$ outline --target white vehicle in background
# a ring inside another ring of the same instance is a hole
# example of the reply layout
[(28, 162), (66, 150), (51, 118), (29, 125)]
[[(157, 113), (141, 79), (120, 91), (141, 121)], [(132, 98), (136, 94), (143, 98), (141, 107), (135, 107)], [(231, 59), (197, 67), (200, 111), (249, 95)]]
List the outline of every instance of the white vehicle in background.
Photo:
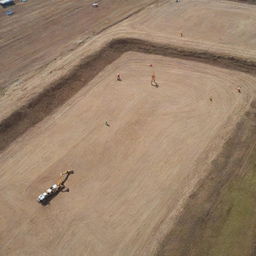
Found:
[(99, 5), (97, 2), (93, 2), (95, 3), (92, 3), (92, 7), (96, 8), (100, 6)]
[(4, 8), (8, 7), (9, 6), (15, 5), (15, 1), (13, 0), (0, 0), (0, 5)]

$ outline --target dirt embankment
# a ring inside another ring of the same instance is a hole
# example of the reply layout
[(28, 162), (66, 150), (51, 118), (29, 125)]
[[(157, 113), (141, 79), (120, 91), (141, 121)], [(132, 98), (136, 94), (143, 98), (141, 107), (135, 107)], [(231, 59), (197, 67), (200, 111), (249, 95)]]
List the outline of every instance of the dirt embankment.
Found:
[[(255, 132), (256, 120), (256, 103), (254, 100), (249, 109), (237, 124), (235, 129), (231, 137), (225, 144), (222, 151), (212, 163), (212, 168), (207, 176), (201, 180), (195, 191), (187, 202), (182, 214), (174, 227), (162, 243), (159, 248), (157, 256), (165, 256), (169, 255), (176, 256), (190, 255), (190, 256), (213, 255), (226, 255), (235, 250), (232, 247), (227, 249), (232, 242), (236, 241), (237, 235), (228, 234), (228, 237), (222, 234), (223, 238), (219, 247), (215, 242), (221, 235), (222, 230), (225, 225), (232, 229), (232, 225), (237, 225), (237, 219), (233, 219), (231, 212), (236, 215), (236, 211), (241, 211), (243, 206), (239, 205), (235, 202), (231, 200), (225, 200), (225, 195), (233, 193), (234, 189), (233, 182), (239, 181), (239, 194), (244, 192), (241, 186), (244, 182), (242, 177), (246, 176), (247, 168), (244, 168), (247, 163), (249, 158), (255, 153), (255, 144), (256, 136)], [(248, 237), (243, 237), (243, 241), (239, 242), (241, 249), (236, 248), (236, 255), (255, 255), (255, 246), (249, 234)], [(255, 223), (255, 214), (245, 219), (246, 214), (243, 214), (240, 222), (245, 224), (245, 230), (242, 228), (238, 229), (239, 232), (253, 230), (252, 223)], [(242, 201), (248, 200), (250, 187), (246, 186), (246, 196), (241, 194)], [(249, 254), (244, 251), (244, 245)], [(223, 254), (219, 254), (221, 250)]]
[(256, 0), (229, 0), (231, 1), (244, 3), (249, 4), (256, 4)]
[(142, 0), (138, 1), (132, 0), (123, 1), (117, 0), (105, 0), (100, 2), (100, 8), (93, 8), (90, 0), (75, 1), (63, 0), (55, 0), (54, 3), (50, 0), (41, 1), (35, 0), (24, 3), (17, 1), (14, 7), (15, 15), (8, 17), (4, 14), (4, 9), (0, 8), (0, 27), (1, 41), (0, 64), (1, 68), (0, 85), (0, 89), (3, 94), (14, 84), (20, 85), (21, 81), (24, 77), (30, 77), (36, 75), (45, 67), (66, 55), (72, 51), (85, 41), (89, 40), (110, 27), (134, 15), (155, 2), (155, 0)]
[(178, 48), (170, 45), (158, 44), (151, 42), (138, 39), (128, 38), (124, 38), (122, 39), (116, 39), (108, 43), (103, 48), (84, 58), (77, 67), (70, 71), (63, 77), (49, 86), (26, 105), (17, 110), (4, 120), (0, 120), (0, 151), (4, 150), (9, 144), (22, 134), (29, 128), (42, 120), (59, 106), (61, 105), (69, 99), (97, 75), (102, 70), (108, 65), (118, 58), (126, 51), (135, 51), (165, 56), (182, 58), (220, 66), (231, 69), (239, 70), (247, 73), (256, 74), (256, 62), (250, 60), (216, 53), (208, 51), (197, 51), (186, 48)]

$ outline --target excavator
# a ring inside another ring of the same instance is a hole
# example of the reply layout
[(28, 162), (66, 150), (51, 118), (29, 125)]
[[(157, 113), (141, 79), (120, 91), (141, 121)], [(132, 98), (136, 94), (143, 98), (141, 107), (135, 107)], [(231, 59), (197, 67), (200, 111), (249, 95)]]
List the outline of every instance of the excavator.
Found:
[(61, 191), (65, 188), (65, 186), (64, 184), (68, 178), (70, 174), (72, 174), (75, 172), (72, 170), (67, 170), (69, 171), (62, 172), (60, 175), (60, 177), (56, 183), (46, 190), (47, 191), (43, 193), (38, 196), (37, 201), (40, 203), (44, 204), (44, 203), (47, 199), (48, 198)]

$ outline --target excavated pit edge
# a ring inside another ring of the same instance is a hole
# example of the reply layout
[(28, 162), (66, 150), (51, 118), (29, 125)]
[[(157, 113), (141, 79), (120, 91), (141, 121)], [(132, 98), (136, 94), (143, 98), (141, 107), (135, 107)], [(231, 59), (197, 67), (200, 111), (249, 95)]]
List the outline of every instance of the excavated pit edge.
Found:
[(237, 70), (255, 75), (256, 71), (256, 62), (245, 58), (232, 56), (209, 51), (198, 50), (182, 47), (178, 47), (167, 44), (162, 44), (135, 38), (118, 38), (106, 43), (104, 47), (85, 57), (81, 60), (80, 64), (71, 70), (65, 75), (53, 83), (49, 84), (49, 86), (31, 99), (28, 103), (24, 105), (12, 113), (6, 118), (0, 121), (0, 152), (5, 149), (16, 139), (32, 126), (41, 121), (47, 116), (73, 96), (81, 89), (85, 86), (101, 71), (108, 65), (120, 57), (124, 52), (133, 51), (159, 55), (170, 57), (182, 58), (187, 60), (191, 60), (216, 66), (220, 66), (229, 69)]

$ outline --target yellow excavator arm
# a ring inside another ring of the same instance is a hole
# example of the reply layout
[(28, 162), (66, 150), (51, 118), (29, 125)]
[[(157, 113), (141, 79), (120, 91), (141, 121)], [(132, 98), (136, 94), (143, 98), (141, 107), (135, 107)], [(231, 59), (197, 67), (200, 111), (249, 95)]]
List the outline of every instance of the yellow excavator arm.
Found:
[(60, 186), (64, 186), (64, 184), (70, 174), (74, 173), (73, 172), (72, 170), (68, 170), (68, 171), (63, 172), (60, 174), (60, 178), (59, 179), (56, 183), (56, 184), (59, 188)]

